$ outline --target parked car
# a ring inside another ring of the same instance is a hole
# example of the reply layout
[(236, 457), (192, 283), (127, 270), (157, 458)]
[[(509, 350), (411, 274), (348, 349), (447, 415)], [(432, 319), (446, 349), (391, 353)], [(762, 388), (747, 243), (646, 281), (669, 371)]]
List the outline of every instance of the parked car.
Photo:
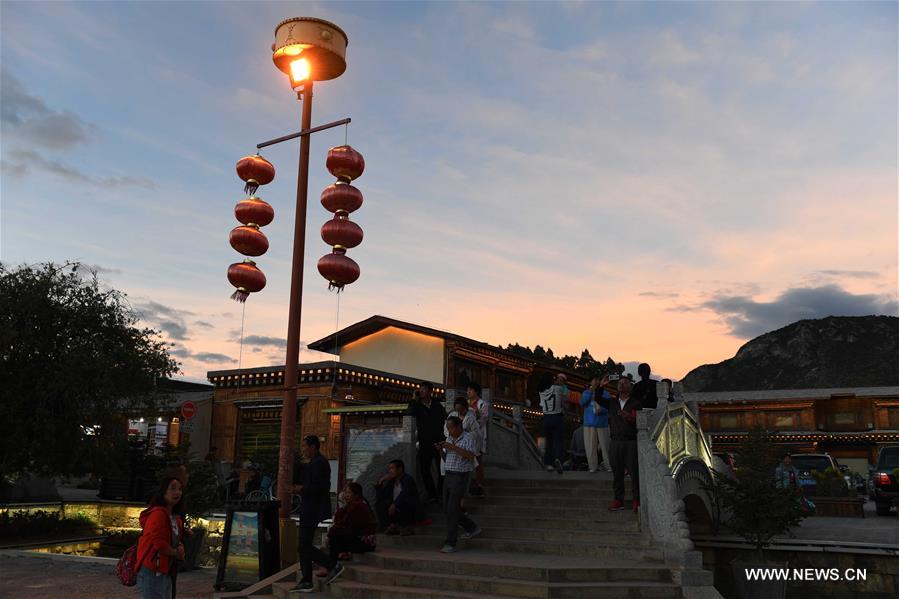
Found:
[(831, 468), (839, 472), (839, 465), (833, 457), (827, 454), (791, 454), (791, 460), (798, 473), (798, 485), (802, 488), (804, 493), (811, 496), (815, 495), (817, 490), (817, 483), (813, 473), (815, 471), (822, 473)]
[(870, 498), (874, 500), (876, 505), (876, 514), (881, 515), (889, 515), (891, 506), (894, 500), (899, 498), (899, 482), (894, 472), (899, 466), (899, 446), (885, 447), (880, 450), (876, 465), (871, 472), (869, 488)]

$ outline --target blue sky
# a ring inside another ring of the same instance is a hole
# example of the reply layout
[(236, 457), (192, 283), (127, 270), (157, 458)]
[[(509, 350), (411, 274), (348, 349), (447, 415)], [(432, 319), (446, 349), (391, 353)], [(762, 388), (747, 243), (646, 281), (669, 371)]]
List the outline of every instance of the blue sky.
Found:
[[(244, 195), (232, 165), (260, 141), (298, 129), (299, 105), (269, 58), (274, 26), (287, 16), (318, 16), (338, 23), (349, 35), (348, 68), (342, 78), (317, 85), (313, 121), (318, 124), (350, 115), (349, 142), (364, 154), (368, 168), (358, 184), (367, 202), (353, 217), (367, 233), (362, 246), (352, 251), (363, 275), (341, 298), (340, 325), (381, 313), (495, 343), (544, 344), (563, 354), (589, 347), (598, 356), (651, 362), (657, 372), (678, 378), (694, 366), (730, 357), (746, 339), (803, 317), (896, 312), (897, 277), (897, 15), (895, 3), (151, 3), (2, 2), (2, 157), (0, 249), (4, 263), (77, 260), (96, 266), (107, 283), (125, 291), (148, 323), (164, 330), (189, 379), (238, 364), (241, 313), (223, 273), (239, 257), (227, 243), (234, 203)], [(275, 181), (259, 191), (276, 209), (276, 221), (265, 229), (272, 249), (258, 261), (270, 284), (247, 302), (243, 367), (283, 361), (297, 146), (285, 143), (263, 152), (279, 171)], [(328, 217), (316, 197), (331, 180), (323, 165), (327, 148), (343, 142), (343, 130), (331, 130), (312, 139), (303, 339), (310, 341), (334, 331), (337, 305), (314, 265), (327, 250), (316, 230)]]

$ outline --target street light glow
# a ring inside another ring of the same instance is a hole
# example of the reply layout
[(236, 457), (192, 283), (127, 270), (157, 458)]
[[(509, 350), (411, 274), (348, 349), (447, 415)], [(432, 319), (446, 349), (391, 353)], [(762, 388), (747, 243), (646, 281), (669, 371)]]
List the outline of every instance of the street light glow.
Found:
[(304, 58), (300, 58), (290, 62), (291, 78), (293, 83), (296, 84), (310, 79), (311, 73), (311, 68), (308, 59)]

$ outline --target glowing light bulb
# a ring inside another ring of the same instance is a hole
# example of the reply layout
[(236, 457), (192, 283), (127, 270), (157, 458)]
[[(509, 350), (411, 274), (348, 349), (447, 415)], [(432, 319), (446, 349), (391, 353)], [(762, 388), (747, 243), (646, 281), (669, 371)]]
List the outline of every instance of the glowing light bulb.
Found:
[(290, 62), (291, 77), (294, 84), (300, 83), (309, 79), (311, 74), (311, 68), (308, 59), (304, 58), (300, 58)]

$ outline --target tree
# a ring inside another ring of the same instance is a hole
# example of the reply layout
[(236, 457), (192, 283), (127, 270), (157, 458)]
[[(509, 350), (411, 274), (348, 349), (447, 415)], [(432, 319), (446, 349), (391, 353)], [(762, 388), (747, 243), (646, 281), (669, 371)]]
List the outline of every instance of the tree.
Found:
[(714, 484), (707, 488), (721, 508), (725, 526), (754, 546), (761, 558), (763, 548), (767, 546), (775, 535), (782, 534), (799, 523), (804, 516), (801, 506), (801, 493), (796, 487), (778, 488), (775, 484), (774, 471), (778, 459), (768, 431), (758, 427), (750, 430), (737, 451), (738, 457), (735, 477), (714, 471)]
[(73, 475), (101, 471), (98, 465), (111, 463), (110, 455), (122, 456), (126, 433), (122, 415), (128, 401), (139, 402), (152, 409), (156, 379), (176, 373), (179, 365), (170, 358), (157, 330), (136, 327), (138, 320), (122, 292), (101, 288), (95, 272), (89, 279), (82, 278), (83, 267), (77, 263), (56, 264), (47, 263), (13, 268), (0, 264), (0, 384), (5, 398), (0, 403), (0, 421), (7, 427), (0, 441), (0, 474), (11, 475), (27, 472), (48, 475)]

